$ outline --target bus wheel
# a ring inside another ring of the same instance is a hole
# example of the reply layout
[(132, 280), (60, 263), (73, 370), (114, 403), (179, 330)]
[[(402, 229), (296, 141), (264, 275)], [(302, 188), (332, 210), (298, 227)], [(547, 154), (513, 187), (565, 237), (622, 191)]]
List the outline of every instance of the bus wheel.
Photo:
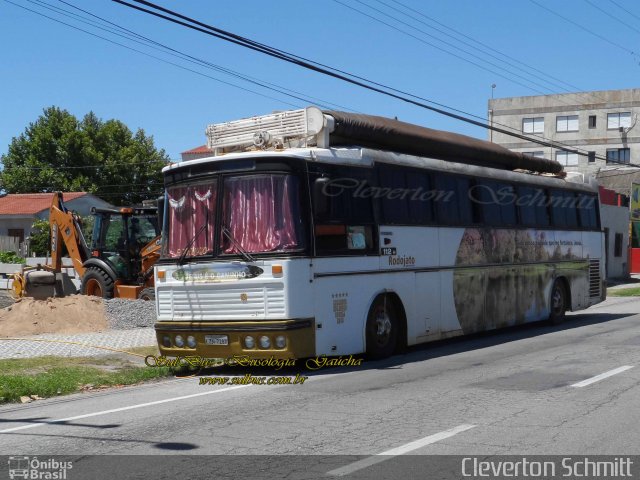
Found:
[(388, 357), (392, 354), (395, 348), (398, 334), (398, 318), (394, 303), (388, 296), (381, 295), (376, 298), (372, 305), (368, 315), (366, 327), (366, 352), (369, 357), (376, 359)]
[(550, 304), (550, 311), (549, 322), (552, 324), (559, 324), (564, 320), (567, 307), (567, 295), (566, 290), (562, 281), (558, 279), (554, 283), (551, 291)]

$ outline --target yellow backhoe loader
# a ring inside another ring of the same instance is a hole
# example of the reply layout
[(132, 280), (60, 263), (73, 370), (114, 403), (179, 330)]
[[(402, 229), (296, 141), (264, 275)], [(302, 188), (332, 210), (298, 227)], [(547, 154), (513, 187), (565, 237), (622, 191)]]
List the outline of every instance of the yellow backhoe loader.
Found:
[(106, 298), (154, 299), (154, 287), (153, 266), (160, 256), (161, 243), (158, 207), (130, 207), (110, 209), (94, 207), (91, 212), (95, 219), (91, 245), (87, 245), (82, 232), (80, 217), (65, 207), (62, 192), (56, 192), (53, 196), (49, 217), (51, 241), (51, 264), (24, 267), (20, 273), (14, 273), (13, 292), (16, 297), (31, 297), (39, 299), (78, 293), (74, 284), (62, 270), (62, 241), (81, 281), (80, 293)]

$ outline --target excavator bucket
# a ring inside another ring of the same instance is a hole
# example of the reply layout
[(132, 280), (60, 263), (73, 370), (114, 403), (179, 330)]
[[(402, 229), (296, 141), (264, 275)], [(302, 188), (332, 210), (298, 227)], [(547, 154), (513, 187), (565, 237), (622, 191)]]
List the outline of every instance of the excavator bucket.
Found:
[(69, 277), (66, 273), (57, 273), (44, 269), (30, 268), (24, 270), (20, 273), (13, 274), (12, 293), (14, 297), (18, 298), (27, 297), (42, 300), (53, 297), (60, 297), (71, 294), (77, 293), (77, 289)]

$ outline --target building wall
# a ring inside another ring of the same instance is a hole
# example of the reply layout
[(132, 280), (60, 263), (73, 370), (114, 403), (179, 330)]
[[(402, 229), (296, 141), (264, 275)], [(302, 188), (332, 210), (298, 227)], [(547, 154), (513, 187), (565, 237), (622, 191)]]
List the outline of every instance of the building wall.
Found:
[[(607, 278), (623, 278), (629, 276), (628, 248), (629, 246), (629, 211), (628, 207), (620, 207), (601, 204), (600, 209), (602, 226), (607, 233)], [(616, 249), (615, 239), (617, 233), (622, 236), (620, 255), (616, 257)]]
[[(607, 149), (630, 148), (630, 163), (640, 163), (640, 89), (629, 89), (540, 96), (515, 97), (489, 100), (489, 122), (498, 127), (505, 125), (523, 134), (523, 118), (544, 117), (544, 132), (526, 135), (536, 135), (587, 151), (596, 151), (596, 156), (605, 159)], [(503, 134), (489, 131), (489, 139), (512, 150), (520, 152), (543, 151), (545, 158), (556, 159), (557, 150)], [(589, 163), (587, 156), (578, 156), (578, 165), (566, 166), (565, 170), (594, 175), (602, 168), (620, 166), (598, 159)], [(607, 128), (607, 113), (631, 112), (631, 128), (624, 132)], [(570, 132), (556, 131), (556, 117), (578, 115), (578, 131)], [(596, 116), (596, 128), (589, 128), (589, 118), (592, 114)]]
[[(47, 208), (33, 215), (0, 215), (0, 236), (8, 236), (10, 229), (22, 229), (24, 233), (22, 238), (27, 239), (31, 233), (33, 222), (37, 219), (49, 220), (49, 209)], [(89, 216), (92, 207), (105, 208), (113, 208), (113, 205), (93, 195), (86, 195), (64, 203), (69, 210), (76, 211), (80, 216)]]
[(25, 238), (29, 236), (31, 230), (31, 226), (34, 220), (34, 217), (18, 216), (2, 216), (0, 219), (0, 236), (7, 236), (10, 229), (23, 229)]

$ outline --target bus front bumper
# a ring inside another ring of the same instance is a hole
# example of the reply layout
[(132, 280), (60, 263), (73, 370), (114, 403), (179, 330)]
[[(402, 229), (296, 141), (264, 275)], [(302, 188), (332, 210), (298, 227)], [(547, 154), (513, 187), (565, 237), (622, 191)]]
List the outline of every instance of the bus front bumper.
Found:
[[(266, 358), (289, 359), (315, 357), (315, 321), (312, 317), (303, 319), (248, 321), (199, 321), (195, 322), (175, 321), (161, 321), (155, 324), (156, 335), (160, 353), (168, 357), (199, 356), (205, 358), (227, 359), (236, 356), (248, 356), (252, 358)], [(285, 343), (284, 348), (277, 348), (276, 343), (277, 337), (284, 337)], [(266, 348), (261, 347), (261, 337), (268, 337), (270, 346)], [(247, 337), (252, 337), (255, 345), (253, 348), (247, 348)]]

